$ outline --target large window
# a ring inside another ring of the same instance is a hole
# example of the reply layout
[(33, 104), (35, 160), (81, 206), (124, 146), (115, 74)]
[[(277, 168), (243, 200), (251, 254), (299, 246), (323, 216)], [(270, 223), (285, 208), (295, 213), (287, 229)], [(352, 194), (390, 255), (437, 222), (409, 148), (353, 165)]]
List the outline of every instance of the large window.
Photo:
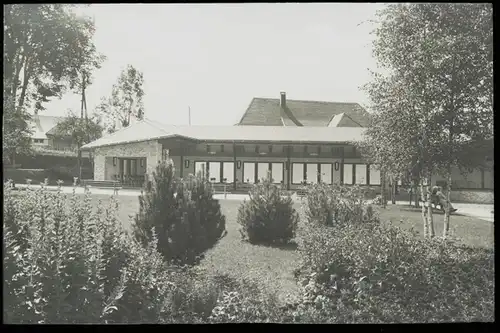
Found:
[(343, 183), (349, 185), (353, 184), (353, 164), (344, 164), (343, 177)]
[(367, 183), (367, 166), (364, 164), (355, 164), (356, 171), (355, 174), (355, 180), (356, 184), (361, 185), (366, 185)]
[(223, 180), (226, 179), (225, 182), (229, 183), (233, 183), (234, 181), (234, 162), (223, 162)]
[(221, 163), (219, 162), (209, 162), (209, 179), (211, 182), (220, 183), (221, 181), (220, 177), (221, 173)]
[(378, 165), (372, 164), (371, 164), (369, 168), (370, 181), (370, 185), (379, 185), (381, 184), (380, 171), (378, 167)]
[(307, 183), (317, 183), (318, 175), (318, 164), (314, 163), (314, 164), (309, 163), (307, 164), (306, 165), (306, 179)]
[(272, 178), (274, 183), (279, 183), (283, 182), (283, 163), (273, 163), (271, 164)]
[(268, 175), (269, 167), (269, 163), (257, 163), (257, 174), (258, 180), (259, 182), (263, 180), (263, 179), (267, 179)]
[(243, 165), (243, 182), (252, 184), (255, 183), (255, 163), (251, 162), (244, 162)]
[(322, 183), (328, 184), (332, 184), (332, 164), (321, 164), (320, 167), (320, 178)]
[(207, 173), (207, 164), (208, 163), (204, 162), (195, 161), (195, 175), (197, 175), (200, 171), (202, 175), (203, 176), (207, 177), (206, 171)]
[(304, 164), (302, 163), (293, 163), (292, 166), (292, 184), (301, 184), (304, 180)]

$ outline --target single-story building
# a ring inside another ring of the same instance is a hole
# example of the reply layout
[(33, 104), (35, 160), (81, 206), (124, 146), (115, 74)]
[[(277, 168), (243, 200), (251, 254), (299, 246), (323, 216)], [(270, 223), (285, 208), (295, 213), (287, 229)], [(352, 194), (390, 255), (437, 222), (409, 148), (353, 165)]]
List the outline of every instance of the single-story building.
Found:
[[(144, 177), (150, 177), (158, 162), (168, 156), (173, 160), (177, 176), (182, 177), (202, 171), (206, 173), (213, 184), (224, 184), (232, 191), (246, 191), (250, 185), (271, 174), (272, 180), (290, 190), (298, 189), (303, 183), (354, 184), (373, 187), (375, 191), (379, 189), (380, 173), (376, 165), (367, 163), (356, 149), (353, 143), (363, 139), (363, 134), (369, 122), (369, 115), (358, 103), (345, 103), (287, 100), (284, 92), (279, 99), (254, 98), (238, 124), (231, 126), (179, 126), (162, 124), (146, 119), (86, 145), (81, 149), (94, 151), (94, 180), (119, 180), (137, 185), (143, 184)], [(493, 178), (492, 174), (473, 175), (474, 186), (491, 193), (492, 198)]]

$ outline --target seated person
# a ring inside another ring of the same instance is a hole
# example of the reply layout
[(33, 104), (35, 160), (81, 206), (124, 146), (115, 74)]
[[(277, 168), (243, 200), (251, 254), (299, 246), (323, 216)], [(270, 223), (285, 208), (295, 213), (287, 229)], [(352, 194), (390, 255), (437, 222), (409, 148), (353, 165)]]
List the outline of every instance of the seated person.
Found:
[[(442, 193), (441, 188), (442, 187), (434, 186), (432, 189), (431, 197), (431, 201), (436, 207), (439, 203), (441, 210), (445, 211), (448, 202), (446, 196)], [(456, 209), (452, 206), (451, 202), (449, 202), (450, 210), (450, 212), (454, 212), (458, 209)]]

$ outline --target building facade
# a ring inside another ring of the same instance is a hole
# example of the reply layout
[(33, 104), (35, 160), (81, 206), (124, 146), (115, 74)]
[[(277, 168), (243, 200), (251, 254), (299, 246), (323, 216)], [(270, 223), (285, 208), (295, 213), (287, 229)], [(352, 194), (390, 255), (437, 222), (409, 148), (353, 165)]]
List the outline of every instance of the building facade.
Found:
[[(356, 103), (340, 103), (286, 100), (286, 96), (283, 92), (279, 99), (254, 98), (238, 124), (234, 126), (176, 126), (160, 124), (146, 119), (86, 145), (82, 148), (94, 150), (94, 180), (118, 180), (138, 187), (152, 175), (158, 162), (168, 157), (173, 160), (176, 175), (181, 177), (202, 172), (217, 186), (225, 186), (229, 191), (246, 192), (250, 186), (270, 174), (274, 182), (290, 190), (295, 190), (306, 184), (322, 182), (328, 184), (356, 184), (370, 188), (374, 194), (380, 191), (381, 175), (377, 166), (367, 162), (355, 148), (355, 142), (362, 140), (364, 130), (369, 123), (369, 114)], [(471, 201), (488, 202), (493, 201), (493, 169), (476, 171), (465, 177), (454, 173), (453, 193), (464, 197), (454, 199)]]

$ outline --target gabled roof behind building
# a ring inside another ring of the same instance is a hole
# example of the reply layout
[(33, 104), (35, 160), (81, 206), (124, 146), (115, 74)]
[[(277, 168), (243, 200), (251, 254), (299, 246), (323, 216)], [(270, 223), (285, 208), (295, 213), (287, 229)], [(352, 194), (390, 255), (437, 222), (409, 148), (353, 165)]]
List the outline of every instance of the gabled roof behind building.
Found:
[(47, 139), (46, 134), (56, 126), (60, 121), (66, 119), (63, 117), (50, 116), (42, 115), (33, 115), (31, 121), (31, 125), (33, 130), (32, 137), (34, 139)]
[(359, 123), (355, 121), (349, 116), (344, 113), (340, 113), (340, 114), (334, 116), (328, 125), (328, 127), (362, 127)]
[(274, 126), (184, 126), (166, 125), (146, 119), (142, 121), (120, 130), (114, 133), (83, 146), (82, 149), (92, 149), (105, 146), (109, 146), (129, 143), (176, 137), (199, 142), (207, 141), (218, 142), (269, 142), (292, 143), (308, 142), (309, 143), (345, 143), (362, 140), (362, 136), (366, 128), (354, 127), (322, 127), (322, 128)]
[[(343, 113), (348, 116), (362, 127), (368, 127), (370, 114), (357, 103), (292, 100), (286, 99), (286, 106), (289, 116), (283, 111), (280, 104), (280, 99), (266, 98), (254, 98), (241, 119), (238, 125), (269, 126), (315, 126), (324, 127), (328, 126), (334, 117), (339, 114)], [(299, 125), (293, 120), (295, 119), (300, 123)]]

